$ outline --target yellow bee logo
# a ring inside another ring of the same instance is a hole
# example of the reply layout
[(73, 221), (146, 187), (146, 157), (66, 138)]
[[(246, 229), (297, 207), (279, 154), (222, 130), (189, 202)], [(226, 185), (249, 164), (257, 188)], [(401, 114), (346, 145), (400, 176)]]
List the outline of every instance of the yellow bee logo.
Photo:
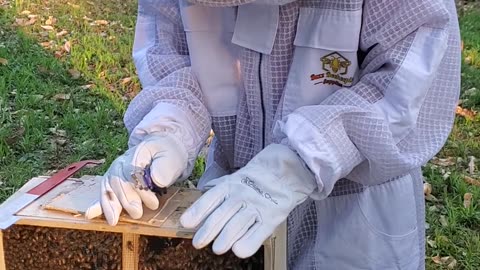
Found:
[(321, 58), (322, 66), (323, 70), (336, 74), (344, 75), (348, 73), (348, 68), (351, 64), (351, 61), (350, 61), (338, 53), (334, 52)]

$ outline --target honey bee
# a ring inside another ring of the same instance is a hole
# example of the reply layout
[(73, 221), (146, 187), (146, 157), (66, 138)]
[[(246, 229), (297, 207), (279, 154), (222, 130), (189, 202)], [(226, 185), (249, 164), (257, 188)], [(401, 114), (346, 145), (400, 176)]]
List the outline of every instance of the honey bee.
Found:
[(344, 75), (348, 73), (348, 68), (351, 64), (351, 62), (342, 56), (338, 54), (331, 54), (326, 56), (321, 59), (323, 65), (323, 69), (329, 71), (326, 66), (330, 66), (332, 72), (336, 74), (342, 69), (345, 69), (345, 71), (339, 74)]

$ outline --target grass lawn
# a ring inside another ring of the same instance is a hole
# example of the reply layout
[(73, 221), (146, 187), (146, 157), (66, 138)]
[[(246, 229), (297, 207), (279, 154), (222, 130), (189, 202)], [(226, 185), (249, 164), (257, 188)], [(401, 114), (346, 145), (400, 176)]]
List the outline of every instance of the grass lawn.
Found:
[[(101, 167), (84, 171), (89, 174), (101, 174), (113, 160), (126, 149), (127, 135), (123, 126), (122, 117), (127, 103), (140, 89), (131, 56), (136, 10), (136, 1), (34, 0), (0, 0), (0, 203), (12, 194), (27, 180), (35, 176), (50, 174), (72, 162), (84, 159), (105, 159), (106, 163)], [(462, 75), (462, 106), (467, 117), (459, 116), (448, 142), (436, 160), (425, 166), (424, 171), (427, 180), (432, 186), (432, 193), (427, 202), (428, 242), (427, 269), (480, 269), (480, 187), (465, 182), (465, 176), (480, 180), (480, 175), (475, 165), (480, 163), (470, 157), (480, 158), (480, 116), (468, 117), (472, 110), (480, 110), (480, 9), (470, 7), (460, 19), (464, 44), (464, 65)], [(470, 193), (472, 197), (470, 207), (464, 207), (465, 193)]]

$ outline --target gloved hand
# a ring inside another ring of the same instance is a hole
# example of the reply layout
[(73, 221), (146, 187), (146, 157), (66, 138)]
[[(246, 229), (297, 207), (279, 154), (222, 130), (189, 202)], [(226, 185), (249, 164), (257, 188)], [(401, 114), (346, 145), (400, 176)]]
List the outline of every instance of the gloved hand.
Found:
[(300, 158), (286, 146), (274, 144), (267, 147), (252, 159), (246, 166), (234, 173), (211, 181), (207, 185), (208, 191), (199, 198), (181, 217), (180, 222), (186, 228), (193, 229), (204, 222), (194, 236), (193, 241), (194, 247), (198, 249), (207, 246), (216, 238), (213, 245), (213, 251), (217, 254), (222, 254), (231, 249), (240, 258), (250, 257), (261, 247), (264, 242), (287, 217), (294, 208), (305, 200), (317, 188), (314, 176), (303, 164)]
[(132, 176), (135, 170), (141, 170), (150, 165), (150, 175), (154, 184), (161, 188), (170, 186), (180, 177), (187, 166), (188, 158), (186, 152), (181, 144), (176, 138), (171, 135), (164, 134), (148, 135), (141, 143), (136, 146), (131, 148), (115, 160), (102, 178), (100, 200), (89, 207), (85, 214), (87, 219), (95, 218), (103, 213), (108, 223), (113, 226), (117, 224), (123, 208), (134, 219), (142, 218), (143, 212), (142, 201), (148, 209), (156, 210), (159, 205), (159, 201), (156, 195), (144, 185), (139, 185)]

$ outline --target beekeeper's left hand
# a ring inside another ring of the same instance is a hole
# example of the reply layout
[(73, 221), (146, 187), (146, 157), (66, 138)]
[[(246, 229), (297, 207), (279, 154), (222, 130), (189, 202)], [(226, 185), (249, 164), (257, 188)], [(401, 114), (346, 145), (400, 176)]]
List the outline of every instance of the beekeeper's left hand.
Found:
[(193, 239), (193, 245), (197, 248), (202, 248), (208, 245), (216, 238), (213, 245), (213, 251), (217, 254), (222, 254), (231, 249), (240, 258), (250, 257), (261, 247), (263, 243), (286, 218), (295, 207), (307, 199), (316, 187), (314, 176), (303, 164), (299, 156), (287, 147), (279, 144), (275, 144), (267, 147), (256, 156), (243, 168), (232, 174), (210, 181), (207, 186), (209, 190), (196, 201), (181, 217), (181, 224), (187, 228), (195, 228), (203, 222)]

